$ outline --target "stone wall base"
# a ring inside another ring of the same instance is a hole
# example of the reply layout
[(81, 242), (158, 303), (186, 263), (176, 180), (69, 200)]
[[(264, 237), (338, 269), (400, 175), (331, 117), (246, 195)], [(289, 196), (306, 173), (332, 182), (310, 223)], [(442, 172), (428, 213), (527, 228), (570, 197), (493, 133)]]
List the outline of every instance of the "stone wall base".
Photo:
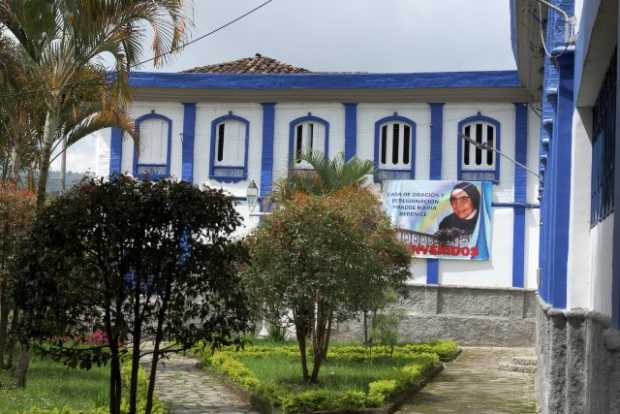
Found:
[(620, 332), (609, 328), (609, 319), (605, 316), (594, 312), (578, 309), (566, 311), (551, 308), (539, 299), (539, 303), (536, 315), (537, 322), (536, 329), (537, 334), (536, 349), (538, 357), (536, 384), (539, 414), (620, 414)]
[[(424, 342), (439, 339), (454, 339), (461, 345), (483, 346), (530, 347), (535, 344), (535, 291), (522, 289), (482, 288), (443, 286), (409, 286), (407, 298), (403, 299), (400, 304), (405, 316), (400, 325), (400, 340), (410, 342)], [(364, 338), (361, 321), (352, 321), (338, 325), (333, 335), (336, 339), (360, 341)]]

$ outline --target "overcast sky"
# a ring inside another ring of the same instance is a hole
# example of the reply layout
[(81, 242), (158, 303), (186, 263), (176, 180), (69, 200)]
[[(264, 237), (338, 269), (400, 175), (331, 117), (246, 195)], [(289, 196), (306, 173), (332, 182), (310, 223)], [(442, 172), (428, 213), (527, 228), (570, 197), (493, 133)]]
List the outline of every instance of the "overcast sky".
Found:
[[(251, 56), (258, 53), (314, 71), (410, 72), (488, 70), (503, 70), (515, 68), (510, 42), (509, 0), (274, 0), (269, 5), (235, 24), (189, 47), (171, 59), (161, 71), (174, 71)], [(191, 18), (195, 21), (189, 37), (197, 37), (257, 6), (265, 0), (193, 0), (194, 8)], [(71, 171), (95, 170), (95, 141), (87, 139), (69, 149), (67, 167)], [(145, 66), (140, 70), (153, 70), (152, 66)]]

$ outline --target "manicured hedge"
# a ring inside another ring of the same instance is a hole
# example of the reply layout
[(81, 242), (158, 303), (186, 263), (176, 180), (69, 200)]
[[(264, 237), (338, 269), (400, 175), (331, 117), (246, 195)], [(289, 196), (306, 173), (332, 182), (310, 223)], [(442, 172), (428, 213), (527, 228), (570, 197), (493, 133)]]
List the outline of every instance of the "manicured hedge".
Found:
[(390, 399), (421, 383), (441, 362), (456, 357), (459, 351), (457, 344), (450, 341), (439, 341), (434, 343), (401, 345), (393, 348), (381, 346), (373, 347), (371, 353), (367, 348), (360, 346), (332, 346), (328, 354), (328, 360), (348, 362), (371, 362), (375, 359), (393, 358), (405, 363), (401, 366), (394, 368), (394, 373), (388, 378), (368, 383), (368, 392), (357, 390), (335, 390), (323, 388), (316, 388), (292, 392), (272, 384), (263, 384), (252, 371), (241, 362), (241, 358), (299, 357), (299, 352), (295, 346), (247, 346), (242, 350), (232, 347), (227, 347), (214, 353), (209, 350), (196, 351), (203, 362), (226, 376), (251, 393), (270, 400), (274, 406), (279, 406), (284, 414), (295, 413), (304, 413), (324, 410), (355, 409), (379, 407), (391, 401)]

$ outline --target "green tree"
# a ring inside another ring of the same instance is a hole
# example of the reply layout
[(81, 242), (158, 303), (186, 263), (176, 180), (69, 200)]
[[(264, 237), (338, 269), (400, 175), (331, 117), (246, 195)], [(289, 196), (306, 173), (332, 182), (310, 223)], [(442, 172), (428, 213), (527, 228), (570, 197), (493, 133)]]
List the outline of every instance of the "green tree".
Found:
[(374, 167), (373, 162), (366, 160), (360, 160), (355, 157), (345, 161), (342, 152), (332, 159), (328, 159), (321, 152), (310, 152), (303, 155), (301, 159), (309, 164), (313, 168), (309, 170), (292, 171), (290, 175), (277, 183), (276, 190), (274, 196), (279, 201), (291, 199), (296, 193), (301, 192), (306, 194), (323, 195), (332, 193), (347, 187), (359, 186), (368, 174), (372, 174)]
[(12, 355), (9, 344), (10, 331), (9, 326), (9, 317), (12, 313), (15, 321), (12, 303), (9, 296), (9, 277), (15, 266), (17, 257), (20, 252), (19, 248), (30, 229), (34, 215), (35, 197), (33, 193), (23, 190), (19, 190), (15, 184), (6, 184), (0, 183), (0, 368), (9, 367)]
[[(241, 222), (232, 202), (221, 190), (207, 189), (202, 191), (188, 183), (153, 182), (137, 182), (128, 177), (120, 176), (109, 182), (89, 180), (54, 201), (37, 216), (28, 241), (30, 249), (21, 257), (22, 273), (13, 284), (15, 301), (22, 310), (21, 331), (31, 340), (52, 341), (53, 345), (43, 345), (40, 349), (70, 364), (88, 368), (94, 363), (110, 362), (110, 414), (120, 414), (121, 394), (120, 359), (125, 354), (130, 352), (132, 368), (129, 390), (129, 414), (136, 413), (137, 376), (140, 358), (151, 353), (152, 358), (145, 413), (150, 414), (158, 360), (162, 355), (187, 350), (201, 340), (217, 344), (230, 341), (231, 336), (246, 329), (248, 312), (237, 269), (247, 256), (241, 244), (231, 241), (231, 234)], [(101, 347), (86, 347), (53, 339), (62, 336), (77, 337), (91, 332), (93, 328), (104, 330), (108, 343)], [(141, 343), (146, 337), (153, 338), (153, 349), (143, 349)]]
[[(248, 288), (256, 302), (269, 304), (267, 311), (271, 320), (287, 318), (291, 311), (300, 352), (303, 381), (317, 383), (321, 364), (326, 353), (330, 322), (333, 318), (344, 319), (363, 309), (364, 303), (389, 288), (399, 289), (408, 278), (410, 257), (406, 247), (396, 239), (395, 232), (375, 196), (364, 188), (350, 187), (326, 196), (314, 196), (298, 192), (279, 209), (274, 212), (249, 240), (252, 263), (245, 277)], [(312, 333), (313, 366), (310, 373), (307, 361), (307, 342)]]
[[(44, 121), (39, 158), (39, 179), (37, 195), (37, 208), (42, 209), (45, 200), (47, 176), (53, 152), (65, 141), (68, 146), (96, 130), (112, 126), (120, 126), (131, 132), (130, 124), (122, 109), (129, 96), (127, 81), (130, 68), (140, 59), (147, 36), (152, 35), (151, 47), (155, 56), (155, 65), (163, 62), (165, 53), (178, 47), (181, 43), (185, 29), (184, 0), (0, 0), (0, 27), (15, 39), (16, 48), (24, 63), (24, 75), (30, 82), (39, 84), (35, 90), (22, 90), (21, 94), (29, 94), (30, 98), (44, 104)], [(113, 58), (116, 75), (110, 86), (103, 62), (103, 56)]]
[[(163, 63), (167, 51), (176, 50), (185, 34), (184, 0), (0, 0), (0, 28), (11, 35), (16, 53), (23, 64), (19, 75), (6, 66), (5, 77), (22, 80), (15, 90), (35, 104), (29, 107), (29, 120), (41, 120), (32, 128), (40, 133), (36, 148), (36, 165), (38, 169), (37, 200), (37, 212), (44, 208), (48, 174), (54, 152), (66, 148), (91, 133), (107, 127), (119, 127), (131, 134), (133, 130), (131, 121), (123, 109), (129, 95), (127, 79), (129, 71), (142, 55), (143, 45), (151, 33), (152, 45), (156, 65)], [(18, 386), (24, 386), (29, 358), (29, 344), (22, 343), (16, 378)], [(111, 78), (102, 63), (104, 58), (111, 58), (115, 65), (115, 76)]]

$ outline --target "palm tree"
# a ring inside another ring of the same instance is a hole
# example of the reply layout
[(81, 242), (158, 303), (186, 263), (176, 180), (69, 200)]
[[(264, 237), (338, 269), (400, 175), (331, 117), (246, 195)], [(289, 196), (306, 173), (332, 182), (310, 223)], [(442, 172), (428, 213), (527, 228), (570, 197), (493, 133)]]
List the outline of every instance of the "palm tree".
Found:
[(355, 157), (345, 161), (342, 152), (330, 160), (319, 152), (309, 152), (301, 156), (301, 160), (308, 163), (313, 169), (293, 171), (288, 177), (281, 180), (276, 184), (276, 189), (274, 193), (274, 198), (279, 201), (289, 200), (296, 192), (300, 192), (313, 195), (321, 195), (333, 193), (343, 188), (360, 185), (368, 175), (374, 172), (374, 164), (368, 160), (360, 160)]
[[(42, 88), (32, 91), (21, 91), (45, 104), (45, 118), (40, 152), (39, 179), (37, 195), (37, 210), (44, 206), (46, 183), (52, 154), (68, 134), (72, 136), (67, 146), (91, 132), (111, 126), (118, 126), (131, 132), (131, 124), (123, 113), (123, 107), (129, 97), (127, 82), (129, 70), (140, 59), (147, 36), (151, 33), (153, 40), (151, 44), (157, 66), (165, 60), (166, 52), (177, 49), (181, 44), (185, 30), (183, 0), (0, 0), (0, 27), (13, 35), (26, 68), (25, 76), (39, 81)], [(114, 60), (116, 76), (108, 88), (109, 79), (102, 63), (104, 55)], [(88, 108), (82, 108), (84, 97), (89, 97)]]

